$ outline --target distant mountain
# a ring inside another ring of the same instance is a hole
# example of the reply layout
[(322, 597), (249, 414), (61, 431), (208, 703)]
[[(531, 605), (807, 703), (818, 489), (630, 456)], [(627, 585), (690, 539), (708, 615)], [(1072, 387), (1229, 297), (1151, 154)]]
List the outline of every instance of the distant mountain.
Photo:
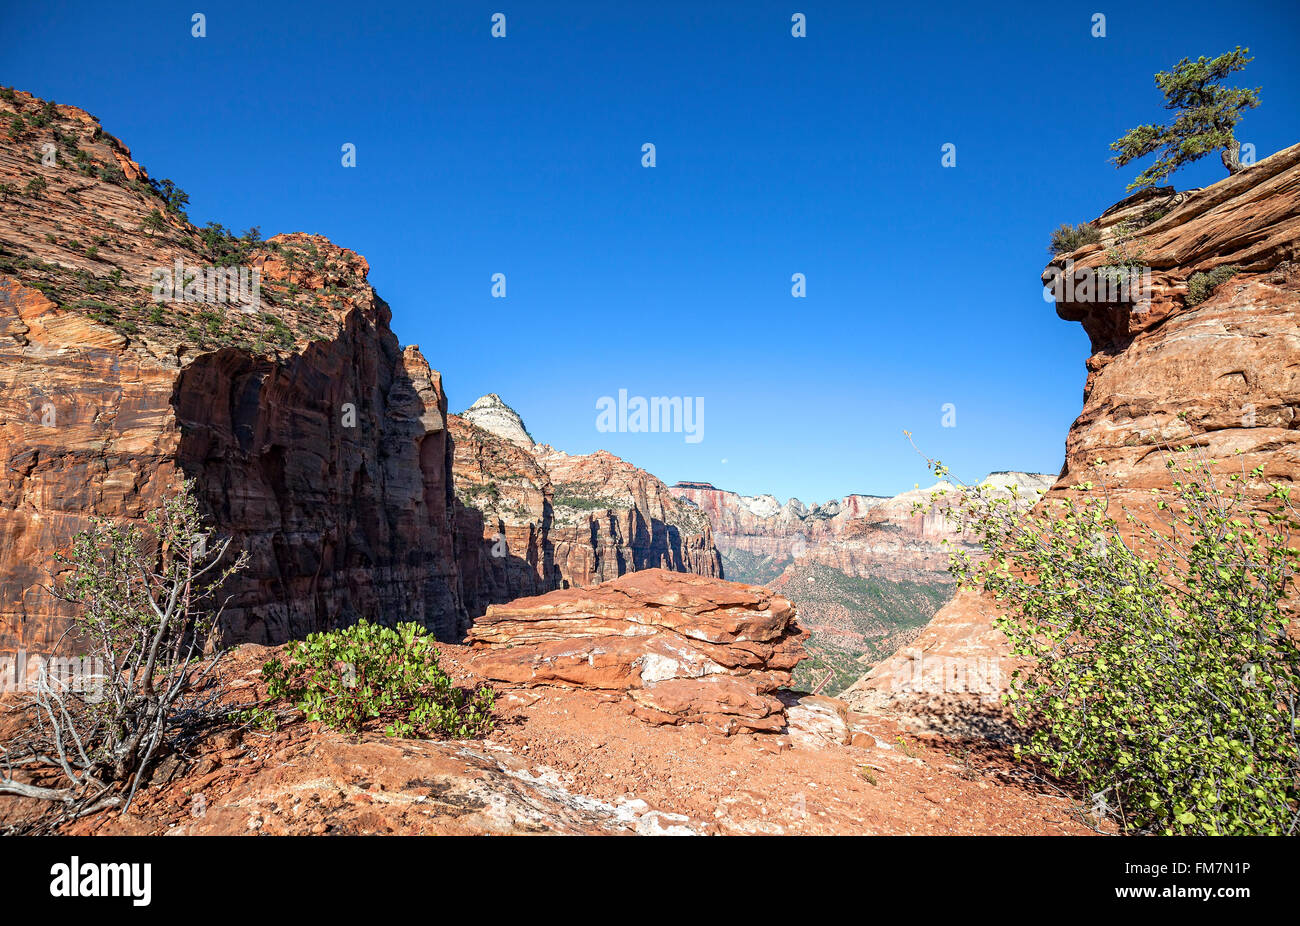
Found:
[[(679, 482), (669, 490), (708, 515), (727, 579), (768, 585), (796, 603), (802, 623), (813, 633), (807, 648), (812, 656), (796, 670), (796, 685), (811, 687), (829, 676), (824, 692), (834, 694), (858, 679), (867, 669), (911, 640), (956, 590), (948, 569), (949, 551), (944, 541), (973, 551), (977, 547), (952, 516), (957, 494), (951, 484), (943, 483), (889, 497), (856, 494), (809, 506), (794, 497), (783, 504), (771, 495), (744, 496), (701, 482)], [(997, 471), (981, 481), (998, 493), (1016, 493), (1028, 506), (1054, 482), (1053, 475)], [(935, 492), (950, 492), (936, 501)]]

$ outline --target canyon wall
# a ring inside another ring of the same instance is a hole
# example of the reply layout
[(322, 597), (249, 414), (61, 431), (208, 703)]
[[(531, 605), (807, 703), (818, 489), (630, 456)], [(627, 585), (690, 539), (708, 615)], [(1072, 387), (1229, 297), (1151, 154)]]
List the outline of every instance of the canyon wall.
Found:
[[(569, 501), (583, 509), (564, 521), (552, 504), (550, 475), (524, 458), (507, 494), (535, 519), (503, 518), (489, 530), (481, 512), (454, 492), (457, 470), (472, 488), (478, 476), (496, 472), (500, 441), (449, 418), (440, 378), (415, 347), (402, 348), (390, 328), (391, 311), (369, 285), (366, 259), (315, 235), (245, 236), (190, 224), (168, 183), (154, 183), (125, 146), (83, 111), (18, 93), (0, 100), (0, 119), (23, 118), (0, 142), (0, 652), (50, 652), (69, 625), (71, 610), (48, 591), (60, 578), (54, 555), (96, 516), (136, 522), (187, 477), (217, 530), (250, 555), (249, 569), (230, 580), (220, 634), (225, 642), (275, 643), (357, 620), (419, 620), (443, 639), (458, 640), (488, 603), (571, 584), (586, 584), (652, 565), (719, 574), (708, 530), (694, 530), (658, 480), (606, 454), (554, 464), (574, 486)], [(257, 299), (234, 298), (218, 289), (212, 268), (260, 273)], [(498, 562), (484, 538), (506, 532), (510, 554)]]
[[(699, 482), (680, 482), (669, 491), (689, 501), (707, 515), (713, 527), (714, 539), (725, 560), (742, 560), (752, 568), (778, 573), (795, 560), (828, 567), (851, 576), (884, 578), (894, 581), (950, 582), (945, 541), (972, 548), (973, 538), (967, 535), (953, 509), (955, 494), (934, 499), (935, 493), (953, 489), (944, 483), (890, 497), (852, 495), (809, 507), (794, 497), (783, 505), (771, 495), (744, 496)], [(1007, 472), (989, 474), (982, 482), (1008, 491), (1013, 485), (1026, 498), (1035, 498), (1050, 486), (1054, 477), (1037, 474)], [(771, 576), (757, 575), (728, 576), (749, 581), (765, 581)]]
[(483, 396), (461, 416), (450, 416), (462, 562), (471, 563), (463, 572), (466, 603), (473, 615), (482, 614), (488, 605), (558, 589), (591, 585), (637, 570), (660, 568), (721, 578), (722, 567), (707, 518), (676, 498), (656, 477), (605, 451), (574, 456), (534, 442), (517, 414), (495, 395)]
[[(957, 495), (947, 482), (889, 497), (853, 495), (810, 507), (793, 498), (783, 505), (771, 495), (746, 497), (703, 483), (683, 481), (670, 490), (709, 516), (728, 579), (763, 584), (797, 604), (801, 622), (812, 634), (805, 646), (810, 656), (796, 669), (795, 686), (835, 694), (856, 682), (865, 670), (912, 640), (956, 590), (948, 568), (951, 545), (974, 553), (976, 539), (966, 531), (954, 506)], [(990, 474), (982, 482), (1008, 498), (1013, 489), (1027, 506), (1052, 484), (1053, 476), (1004, 471)]]
[[(1097, 221), (1102, 241), (1056, 257), (1044, 273), (1045, 285), (1066, 272), (1079, 281), (1124, 251), (1151, 268), (1150, 305), (1129, 301), (1089, 301), (1079, 295), (1057, 302), (1058, 316), (1082, 324), (1092, 341), (1081, 413), (1069, 430), (1063, 472), (1045, 499), (1047, 504), (1094, 477), (1093, 462), (1101, 461), (1112, 490), (1111, 513), (1123, 526), (1122, 505), (1145, 511), (1151, 491), (1171, 486), (1165, 465), (1170, 449), (1185, 445), (1202, 449), (1209, 459), (1232, 461), (1233, 470), (1263, 466), (1264, 476), (1251, 487), (1262, 495), (1268, 482), (1294, 483), (1300, 474), (1300, 164), (1300, 146), (1296, 144), (1208, 188), (1179, 192), (1166, 188), (1134, 195), (1106, 211)], [(991, 627), (992, 603), (982, 596), (962, 591), (907, 648), (874, 668), (844, 696), (860, 708), (903, 711), (939, 725), (957, 725), (995, 706), (1011, 668), (1001, 634)], [(1204, 286), (1203, 274), (1223, 267), (1236, 271), (1199, 302), (1188, 291)]]

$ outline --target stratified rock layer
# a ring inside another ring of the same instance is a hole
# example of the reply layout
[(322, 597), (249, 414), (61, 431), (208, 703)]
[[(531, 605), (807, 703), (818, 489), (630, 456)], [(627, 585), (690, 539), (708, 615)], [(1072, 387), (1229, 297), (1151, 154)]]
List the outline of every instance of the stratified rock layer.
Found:
[[(1073, 261), (1074, 277), (1114, 261), (1110, 253), (1121, 224), (1168, 209), (1165, 215), (1139, 229), (1124, 246), (1152, 269), (1150, 307), (1133, 302), (1062, 302), (1057, 311), (1063, 319), (1082, 322), (1092, 341), (1083, 411), (1069, 430), (1063, 473), (1043, 502), (1049, 504), (1093, 476), (1092, 463), (1102, 460), (1111, 490), (1112, 514), (1126, 529), (1120, 506), (1143, 510), (1152, 490), (1171, 487), (1165, 464), (1171, 448), (1187, 445), (1203, 449), (1207, 458), (1232, 461), (1233, 469), (1263, 466), (1265, 482), (1294, 483), (1300, 474), (1300, 162), (1300, 146), (1296, 144), (1213, 186), (1188, 192), (1157, 191), (1141, 194), (1116, 205), (1097, 220), (1103, 240), (1057, 258), (1043, 277)], [(941, 610), (911, 645), (876, 667), (842, 696), (858, 709), (895, 710), (936, 721), (939, 726), (964, 725), (996, 703), (1011, 670), (1002, 636), (991, 627), (992, 601), (964, 592)], [(1188, 278), (1221, 267), (1235, 267), (1237, 272), (1199, 304), (1188, 304)]]
[(588, 588), (563, 590), (490, 607), (471, 629), (467, 640), (476, 647), (473, 669), (490, 678), (521, 686), (552, 685), (625, 693), (631, 713), (651, 723), (700, 722), (722, 731), (780, 731), (786, 726), (785, 707), (773, 692), (790, 683), (790, 673), (801, 657), (806, 632), (799, 628), (791, 602), (762, 588), (660, 569), (648, 569)]
[(561, 588), (584, 586), (612, 579), (633, 571), (656, 568), (720, 577), (723, 570), (707, 519), (690, 505), (675, 498), (658, 478), (611, 454), (570, 455), (519, 436), (527, 433), (519, 416), (495, 395), (480, 398), (464, 416), (448, 416), (454, 447), (453, 463), (463, 596), (471, 617), (482, 614), (488, 605)]
[[(744, 496), (703, 483), (682, 482), (670, 488), (673, 495), (689, 501), (709, 517), (718, 549), (728, 562), (742, 553), (757, 559), (778, 573), (793, 561), (830, 567), (850, 576), (883, 578), (895, 581), (950, 582), (946, 542), (969, 545), (974, 539), (964, 534), (960, 522), (948, 517), (955, 495), (936, 501), (932, 496), (946, 487), (942, 484), (889, 497), (850, 495), (811, 507), (793, 497), (783, 505), (771, 495)], [(1052, 476), (1013, 472), (991, 474), (983, 481), (1004, 490), (1016, 486), (1022, 498), (1033, 500), (1051, 485)], [(732, 577), (752, 581), (761, 577), (738, 574)]]

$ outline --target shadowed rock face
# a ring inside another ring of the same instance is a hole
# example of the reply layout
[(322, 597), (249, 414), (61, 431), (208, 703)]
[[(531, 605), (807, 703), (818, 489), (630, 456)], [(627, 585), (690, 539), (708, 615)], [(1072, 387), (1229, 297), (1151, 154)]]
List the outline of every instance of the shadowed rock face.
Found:
[(786, 725), (785, 706), (773, 693), (790, 682), (790, 672), (803, 656), (802, 641), (808, 635), (795, 623), (795, 609), (788, 600), (760, 587), (652, 568), (586, 589), (569, 589), (489, 607), (470, 630), (468, 641), (478, 650), (472, 662), (474, 670), (490, 678), (521, 686), (554, 685), (624, 693), (631, 714), (655, 724), (703, 723), (729, 734), (743, 730), (780, 732)]
[(453, 461), (463, 596), (471, 616), (480, 616), (489, 605), (557, 589), (591, 585), (642, 569), (659, 568), (719, 577), (723, 571), (707, 519), (692, 507), (675, 499), (661, 480), (611, 454), (570, 455), (531, 441), (518, 415), (495, 395), (482, 397), (464, 416), (448, 416), (454, 447)]
[[(93, 118), (72, 106), (48, 109), (51, 125), (0, 141), (0, 179), (21, 191), (36, 176), (48, 185), (39, 198), (20, 194), (0, 197), (0, 651), (47, 652), (66, 628), (70, 611), (48, 593), (54, 554), (95, 516), (137, 520), (183, 477), (192, 477), (216, 527), (250, 555), (250, 569), (231, 581), (222, 631), (226, 642), (276, 643), (358, 618), (420, 620), (444, 638), (458, 638), (467, 624), (455, 563), (450, 463), (441, 380), (413, 347), (402, 350), (389, 327), (390, 311), (366, 282), (367, 261), (314, 235), (284, 235), (248, 248), (242, 259), (263, 276), (260, 312), (216, 302), (153, 302), (151, 289), (156, 269), (209, 267), (217, 257), (194, 227), (170, 213), (145, 183), (147, 174)], [(29, 154), (55, 132), (74, 140), (89, 167), (79, 172), (64, 140), (59, 166), (45, 167)], [(34, 114), (44, 104), (20, 92), (0, 109)], [(145, 231), (145, 218), (157, 208), (163, 227)]]
[[(1101, 459), (1113, 489), (1111, 514), (1124, 526), (1120, 505), (1143, 511), (1151, 489), (1168, 489), (1167, 448), (1185, 445), (1203, 448), (1207, 457), (1251, 469), (1262, 465), (1266, 482), (1294, 483), (1300, 473), (1300, 184), (1300, 145), (1293, 146), (1215, 185), (1195, 191), (1147, 193), (1120, 203), (1098, 219), (1104, 239), (1055, 260), (1043, 278), (1072, 259), (1075, 273), (1107, 264), (1118, 225), (1154, 208), (1169, 211), (1138, 231), (1128, 247), (1152, 268), (1151, 309), (1135, 312), (1131, 303), (1078, 301), (1057, 306), (1060, 317), (1082, 323), (1093, 341), (1082, 411), (1069, 431), (1063, 473), (1045, 499), (1048, 504), (1090, 477), (1092, 461)], [(1002, 636), (991, 627), (992, 605), (986, 598), (963, 592), (944, 608), (911, 645), (875, 668), (842, 696), (857, 708), (908, 711), (948, 728), (982, 712), (1004, 688), (1010, 671)], [(1224, 265), (1239, 271), (1198, 304), (1188, 304), (1188, 278)]]

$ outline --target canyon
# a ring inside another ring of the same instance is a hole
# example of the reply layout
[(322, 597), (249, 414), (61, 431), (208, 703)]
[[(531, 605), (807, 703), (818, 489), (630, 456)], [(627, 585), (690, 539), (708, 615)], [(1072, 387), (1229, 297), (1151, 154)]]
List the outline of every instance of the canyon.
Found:
[[(205, 689), (231, 718), (269, 702), (261, 667), (291, 640), (358, 621), (416, 620), (439, 636), (442, 665), (457, 685), (495, 689), (499, 724), (485, 739), (465, 742), (340, 735), (281, 701), (270, 730), (243, 723), (205, 729), (189, 751), (164, 756), (129, 814), (96, 813), (65, 828), (74, 833), (1106, 833), (1083, 794), (1013, 762), (997, 700), (1014, 665), (994, 624), (995, 603), (974, 591), (956, 591), (947, 572), (948, 549), (977, 551), (946, 483), (888, 498), (854, 494), (820, 505), (735, 494), (702, 482), (666, 483), (611, 453), (569, 454), (535, 440), (519, 415), (494, 393), (452, 415), (439, 372), (391, 331), (391, 310), (369, 284), (366, 259), (315, 234), (241, 235), (191, 225), (168, 194), (90, 114), (15, 91), (0, 99), (0, 115), (25, 117), (0, 145), (0, 654), (55, 650), (73, 615), (51, 590), (60, 577), (55, 554), (95, 517), (137, 523), (182, 479), (189, 479), (215, 527), (251, 558), (248, 571), (232, 579), (220, 634), (225, 656)], [(1164, 459), (1180, 443), (1263, 468), (1264, 480), (1293, 484), (1300, 469), (1300, 144), (1201, 191), (1160, 189), (1125, 199), (1095, 221), (1102, 240), (1055, 257), (1044, 276), (1095, 271), (1131, 248), (1152, 268), (1150, 303), (1058, 302), (1057, 315), (1083, 325), (1092, 342), (1082, 413), (1070, 429), (1061, 474), (991, 473), (983, 482), (1025, 504), (1049, 505), (1089, 481), (1102, 461), (1116, 512), (1169, 485)], [(252, 312), (213, 301), (154, 302), (153, 271), (183, 266), (251, 266), (261, 277), (260, 303)], [(33, 808), (14, 795), (0, 799), (0, 826), (20, 826)], [(1233, 275), (1209, 288), (1199, 274), (1230, 267)], [(35, 155), (52, 138), (55, 164)]]
[[(390, 327), (391, 311), (367, 281), (366, 258), (316, 235), (236, 236), (219, 226), (196, 228), (124, 146), (85, 111), (13, 91), (0, 101), (0, 117), (23, 126), (0, 139), (0, 638), (0, 652), (50, 653), (69, 627), (69, 607), (53, 593), (62, 570), (53, 556), (95, 517), (137, 522), (182, 479), (189, 479), (217, 529), (249, 556), (249, 568), (230, 580), (220, 633), (222, 643), (277, 643), (366, 618), (381, 620), (416, 619), (445, 640), (458, 640), (488, 604), (653, 566), (720, 574), (707, 522), (672, 498), (658, 480), (610, 454), (571, 457), (545, 446), (535, 454), (492, 433), (492, 417), (472, 408), (464, 420), (449, 415), (440, 376), (415, 345), (402, 346)], [(250, 268), (261, 277), (258, 305), (234, 304), (193, 285), (180, 301), (154, 301), (156, 274), (177, 267)]]
[[(956, 511), (959, 487), (946, 481), (891, 497), (852, 495), (810, 506), (793, 497), (783, 504), (771, 495), (745, 496), (700, 482), (679, 482), (669, 490), (707, 514), (727, 579), (763, 584), (796, 602), (802, 623), (812, 632), (807, 647), (811, 656), (796, 672), (796, 686), (835, 694), (857, 681), (866, 670), (912, 640), (956, 591), (948, 567), (951, 552), (976, 553), (978, 546)], [(1022, 507), (1031, 505), (1054, 483), (1052, 475), (997, 471), (979, 481), (1000, 498), (1018, 498)]]

